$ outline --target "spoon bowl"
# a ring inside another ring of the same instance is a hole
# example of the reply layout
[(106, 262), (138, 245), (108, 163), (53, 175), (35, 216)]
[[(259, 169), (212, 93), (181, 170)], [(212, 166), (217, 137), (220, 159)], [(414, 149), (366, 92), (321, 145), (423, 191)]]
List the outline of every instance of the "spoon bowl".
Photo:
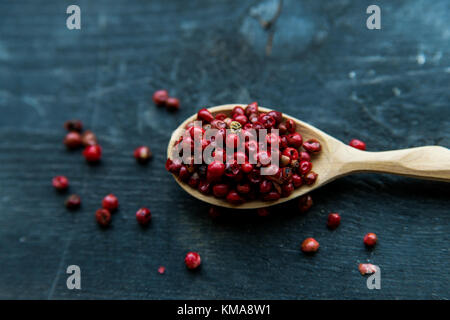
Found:
[[(313, 169), (318, 175), (317, 179), (313, 185), (304, 185), (294, 190), (290, 196), (281, 198), (275, 201), (268, 201), (254, 200), (238, 205), (229, 204), (225, 199), (218, 199), (211, 195), (205, 195), (174, 177), (176, 182), (188, 193), (198, 199), (217, 206), (240, 209), (253, 209), (271, 206), (291, 200), (307, 193), (347, 174), (358, 172), (379, 172), (396, 174), (420, 178), (438, 180), (450, 182), (450, 150), (446, 148), (437, 146), (429, 146), (391, 151), (377, 152), (368, 152), (359, 150), (349, 146), (307, 123), (283, 113), (283, 120), (292, 119), (296, 124), (296, 131), (302, 135), (304, 141), (311, 139), (317, 139), (323, 148), (320, 153), (312, 156)], [(167, 157), (171, 158), (171, 151), (175, 143), (182, 135), (187, 124), (197, 119), (196, 113), (183, 122), (173, 133), (169, 142), (167, 150)], [(246, 108), (244, 104), (228, 104), (207, 108), (212, 114), (223, 113), (230, 115), (233, 108), (239, 106)], [(260, 112), (268, 112), (274, 109), (259, 107)]]

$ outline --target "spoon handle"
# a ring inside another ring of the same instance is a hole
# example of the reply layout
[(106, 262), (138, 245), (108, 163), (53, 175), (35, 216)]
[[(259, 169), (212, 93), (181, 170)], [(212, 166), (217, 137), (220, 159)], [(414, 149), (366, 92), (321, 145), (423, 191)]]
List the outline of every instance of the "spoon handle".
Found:
[(444, 147), (436, 146), (426, 146), (413, 148), (380, 152), (366, 152), (354, 149), (353, 151), (348, 150), (350, 154), (347, 155), (351, 157), (346, 164), (344, 169), (347, 173), (358, 172), (375, 172), (396, 174), (418, 178), (437, 180), (450, 182), (450, 150)]

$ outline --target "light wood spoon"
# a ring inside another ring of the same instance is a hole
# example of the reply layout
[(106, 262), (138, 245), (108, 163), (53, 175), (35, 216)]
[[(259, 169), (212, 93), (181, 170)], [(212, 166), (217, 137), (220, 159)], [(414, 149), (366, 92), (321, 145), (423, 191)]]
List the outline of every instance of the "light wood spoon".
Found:
[[(322, 186), (338, 178), (352, 173), (363, 172), (374, 172), (396, 174), (410, 177), (450, 182), (450, 150), (440, 146), (427, 146), (383, 152), (368, 152), (359, 150), (349, 146), (316, 128), (304, 122), (283, 113), (284, 120), (291, 119), (295, 121), (297, 130), (303, 137), (304, 141), (313, 138), (317, 139), (322, 145), (322, 151), (317, 155), (312, 157), (313, 169), (318, 175), (316, 182), (310, 186), (302, 186), (298, 188), (289, 196), (272, 202), (256, 200), (250, 201), (240, 205), (232, 205), (225, 200), (216, 198), (212, 195), (207, 196), (192, 188), (187, 184), (180, 181), (174, 177), (178, 184), (188, 193), (196, 198), (217, 206), (241, 209), (252, 209), (270, 206), (291, 200)], [(197, 115), (195, 114), (183, 122), (172, 134), (167, 151), (167, 156), (170, 157), (173, 146), (182, 134), (182, 131), (188, 123), (197, 119)], [(208, 109), (213, 115), (220, 113), (230, 114), (232, 109), (236, 106), (247, 106), (240, 104), (228, 104), (214, 107)], [(274, 109), (259, 107), (259, 111), (268, 112)]]

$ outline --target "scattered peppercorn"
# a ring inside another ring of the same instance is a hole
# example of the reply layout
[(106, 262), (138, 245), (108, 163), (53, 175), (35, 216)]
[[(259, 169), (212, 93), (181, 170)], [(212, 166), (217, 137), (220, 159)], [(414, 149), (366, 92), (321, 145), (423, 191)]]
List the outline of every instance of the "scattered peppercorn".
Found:
[(370, 248), (375, 246), (377, 242), (377, 235), (374, 233), (367, 233), (364, 237), (364, 243), (366, 246)]
[(308, 194), (307, 194), (305, 195), (304, 195), (299, 198), (299, 209), (301, 213), (305, 213), (306, 212), (312, 207), (313, 203), (312, 197)]
[(88, 162), (91, 163), (95, 163), (100, 161), (102, 153), (102, 148), (98, 145), (89, 145), (91, 146), (87, 146), (83, 151), (83, 155)]
[(318, 251), (319, 247), (319, 243), (313, 238), (307, 238), (302, 242), (301, 249), (304, 253), (314, 253)]
[(172, 97), (168, 97), (165, 103), (167, 110), (173, 112), (173, 111), (177, 111), (179, 109), (179, 105), (180, 105), (179, 99)]
[(109, 225), (111, 221), (111, 214), (109, 210), (103, 208), (97, 210), (95, 215), (96, 219), (96, 220), (100, 226), (105, 227), (109, 226)]
[(84, 132), (81, 137), (82, 140), (82, 144), (85, 146), (98, 145), (96, 136), (92, 131), (88, 130)]
[(137, 161), (142, 164), (144, 164), (148, 162), (152, 157), (152, 152), (151, 152), (149, 147), (145, 146), (140, 146), (134, 150), (134, 156)]
[(79, 195), (73, 194), (72, 193), (65, 201), (65, 205), (69, 210), (73, 210), (79, 208), (81, 204), (81, 199)]
[(64, 128), (68, 131), (72, 131), (81, 132), (83, 128), (83, 125), (81, 121), (79, 120), (69, 120), (64, 123)]
[(159, 106), (161, 106), (165, 105), (166, 102), (169, 97), (169, 95), (167, 91), (165, 90), (159, 90), (155, 91), (152, 98), (154, 103)]
[(199, 267), (201, 263), (201, 259), (199, 254), (195, 252), (188, 252), (186, 255), (185, 259), (185, 263), (187, 267), (187, 268), (192, 270), (197, 268)]
[(161, 274), (161, 275), (165, 273), (165, 269), (167, 269), (163, 266), (160, 266), (158, 269), (158, 273)]
[(109, 194), (105, 196), (102, 201), (102, 207), (112, 212), (118, 208), (119, 204), (118, 198), (113, 194)]
[(59, 191), (66, 191), (69, 186), (69, 180), (64, 176), (55, 176), (52, 180), (52, 184), (55, 189)]
[(336, 229), (340, 224), (341, 218), (339, 214), (337, 213), (330, 213), (328, 216), (327, 224), (328, 228), (332, 229)]
[(147, 208), (140, 208), (136, 213), (136, 218), (137, 220), (140, 225), (144, 226), (148, 225), (151, 220), (151, 213), (149, 209)]
[(372, 274), (376, 272), (378, 267), (372, 264), (368, 263), (366, 264), (359, 264), (358, 268), (362, 276), (363, 275)]
[(357, 149), (359, 149), (365, 151), (366, 149), (366, 145), (363, 141), (356, 139), (352, 139), (349, 144), (351, 146)]
[(63, 142), (69, 150), (70, 149), (75, 149), (81, 147), (82, 143), (82, 137), (79, 132), (73, 131), (71, 131), (66, 134), (66, 135)]

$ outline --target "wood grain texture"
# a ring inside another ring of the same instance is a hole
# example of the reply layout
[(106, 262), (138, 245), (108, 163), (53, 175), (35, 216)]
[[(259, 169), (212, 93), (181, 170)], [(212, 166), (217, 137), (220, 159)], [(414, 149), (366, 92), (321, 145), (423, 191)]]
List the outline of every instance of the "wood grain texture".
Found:
[[(449, 299), (449, 184), (386, 175), (360, 174), (340, 179), (312, 193), (315, 205), (306, 215), (298, 214), (295, 201), (273, 208), (271, 217), (261, 218), (254, 213), (231, 212), (217, 221), (207, 217), (207, 205), (185, 194), (164, 170), (166, 147), (173, 129), (199, 108), (235, 101), (257, 101), (303, 120), (345, 142), (355, 137), (365, 141), (370, 152), (431, 145), (450, 146), (450, 54), (449, 33), (450, 10), (448, 1), (377, 1), (382, 9), (382, 29), (376, 32), (365, 29), (366, 9), (372, 1), (283, 1), (283, 8), (273, 30), (271, 56), (266, 56), (267, 34), (254, 15), (269, 20), (277, 9), (276, 1), (77, 1), (82, 10), (82, 31), (68, 31), (65, 26), (67, 2), (43, 1), (0, 1), (0, 298), (85, 299), (245, 298), (278, 299)], [(78, 118), (97, 134), (105, 152), (101, 166), (87, 166), (78, 152), (67, 152), (62, 144), (64, 120)], [(112, 229), (101, 231), (94, 222), (94, 213), (105, 194), (113, 192), (120, 198), (120, 210), (114, 215)], [(71, 180), (71, 191), (81, 194), (84, 203), (78, 212), (67, 212), (63, 205), (64, 197), (51, 189), (51, 177), (63, 173)], [(166, 87), (183, 102), (180, 111), (174, 115), (152, 105), (152, 91)], [(381, 266), (382, 290), (368, 290), (356, 266), (367, 261)], [(81, 266), (82, 291), (66, 290), (66, 266), (73, 264)], [(155, 156), (148, 166), (137, 166), (132, 156), (133, 148), (148, 143)], [(187, 272), (183, 264), (184, 254), (191, 249), (200, 252), (204, 264), (198, 273)], [(155, 219), (148, 229), (139, 228), (133, 215), (140, 206), (149, 206)], [(302, 256), (299, 247), (303, 238), (314, 236), (322, 246), (315, 257)], [(342, 224), (335, 232), (325, 229), (326, 217), (331, 210), (342, 213)], [(361, 241), (366, 232), (376, 232), (380, 240), (375, 250), (367, 251)], [(168, 271), (162, 276), (157, 273), (158, 265), (165, 265)]]

